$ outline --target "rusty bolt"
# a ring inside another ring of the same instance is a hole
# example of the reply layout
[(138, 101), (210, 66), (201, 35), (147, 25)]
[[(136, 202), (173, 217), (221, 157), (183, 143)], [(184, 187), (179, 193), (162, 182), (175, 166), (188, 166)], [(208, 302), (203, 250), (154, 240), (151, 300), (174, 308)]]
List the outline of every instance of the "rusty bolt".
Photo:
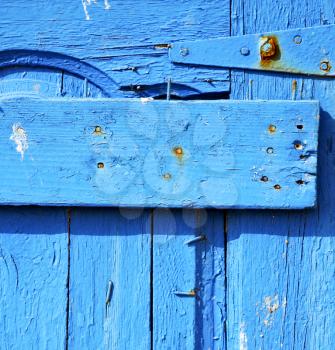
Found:
[(276, 46), (275, 42), (273, 38), (269, 37), (270, 38), (265, 38), (265, 40), (263, 43), (260, 48), (260, 52), (262, 59), (269, 59), (275, 56), (276, 54)]
[(331, 66), (329, 62), (327, 61), (322, 61), (320, 64), (320, 68), (322, 71), (329, 72), (331, 68)]
[(180, 55), (184, 57), (188, 55), (189, 53), (189, 52), (188, 48), (181, 48), (180, 51)]
[(248, 47), (243, 47), (240, 49), (240, 53), (245, 56), (248, 56), (250, 53), (250, 51)]

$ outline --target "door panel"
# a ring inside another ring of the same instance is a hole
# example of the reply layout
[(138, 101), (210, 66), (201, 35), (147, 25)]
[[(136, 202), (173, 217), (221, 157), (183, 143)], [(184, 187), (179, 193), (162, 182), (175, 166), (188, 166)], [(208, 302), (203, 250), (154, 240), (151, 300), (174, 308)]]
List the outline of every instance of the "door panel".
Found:
[[(331, 349), (335, 347), (333, 298), (334, 292), (334, 210), (333, 189), (334, 151), (334, 84), (332, 80), (315, 79), (279, 74), (231, 71), (231, 99), (320, 99), (322, 108), (321, 119), (319, 202), (316, 209), (297, 212), (261, 211), (220, 211), (170, 210), (143, 211), (110, 209), (74, 208), (69, 212), (60, 208), (0, 208), (0, 273), (1, 343), (5, 349), (230, 349)], [(6, 1), (1, 7), (0, 91), (1, 95), (84, 97), (166, 97), (168, 79), (172, 79), (171, 97), (223, 98), (229, 89), (230, 78), (228, 70), (209, 67), (170, 66), (167, 55), (167, 44), (171, 42), (249, 33), (323, 24), (334, 23), (334, 6), (329, 0), (281, 1), (274, 4), (269, 0), (195, 1), (163, 2), (158, 0), (134, 2), (84, 1), (53, 2), (42, 0), (31, 2), (20, 0), (14, 2)], [(189, 241), (203, 235), (205, 240)]]
[(67, 235), (67, 218), (65, 210), (60, 208), (29, 208), (1, 207), (0, 212), (0, 276), (1, 280), (0, 287), (0, 349), (65, 349), (67, 334), (66, 314), (68, 266), (67, 261), (68, 256)]
[(151, 338), (150, 333), (150, 241), (151, 219), (149, 211), (138, 209), (119, 209), (85, 208), (71, 210), (70, 255), (70, 298), (69, 331), (69, 349), (150, 349)]
[(229, 35), (229, 1), (210, 0), (205, 2), (201, 0), (191, 0), (174, 2), (155, 0), (132, 1), (88, 0), (57, 1), (37, 0), (32, 4), (24, 0), (4, 1), (0, 9), (1, 22), (6, 24), (0, 28), (1, 48), (4, 52), (0, 61), (0, 67), (16, 64), (35, 64), (61, 68), (68, 72), (83, 76), (96, 85), (101, 87), (108, 96), (148, 96), (166, 94), (166, 79), (172, 78), (172, 94), (180, 96), (194, 95), (202, 92), (229, 91), (229, 74), (227, 70), (219, 69), (214, 72), (208, 68), (197, 68), (189, 70), (170, 64), (167, 53), (167, 45), (172, 41), (188, 39), (203, 38), (213, 35)]
[[(227, 261), (228, 349), (332, 349), (335, 345), (335, 337), (331, 330), (334, 325), (334, 306), (327, 301), (332, 299), (335, 291), (333, 262), (335, 249), (334, 230), (334, 185), (332, 180), (334, 172), (334, 153), (332, 145), (334, 136), (334, 81), (327, 79), (315, 79), (290, 75), (233, 71), (231, 98), (246, 99), (250, 96), (255, 99), (319, 99), (321, 104), (318, 182), (318, 208), (311, 210), (292, 212), (266, 211), (233, 211), (228, 214)], [(324, 24), (334, 23), (334, 4), (328, 1), (281, 1), (275, 5), (272, 1), (245, 0), (244, 2), (232, 0), (232, 13), (237, 15), (232, 17), (232, 35), (247, 34)]]
[(225, 343), (224, 329), (225, 311), (225, 289), (224, 216), (222, 211), (208, 210), (192, 210), (188, 209), (178, 210), (158, 209), (154, 211), (153, 222), (154, 233), (153, 238), (153, 309), (154, 349), (224, 349)]

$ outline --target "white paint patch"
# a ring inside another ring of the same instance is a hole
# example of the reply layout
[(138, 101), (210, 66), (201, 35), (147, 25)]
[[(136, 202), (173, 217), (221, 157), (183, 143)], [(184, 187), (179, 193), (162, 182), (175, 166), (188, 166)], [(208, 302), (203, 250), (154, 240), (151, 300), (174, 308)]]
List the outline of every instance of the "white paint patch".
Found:
[(272, 326), (275, 319), (275, 316), (280, 307), (280, 304), (278, 295), (277, 294), (272, 297), (273, 296), (265, 296), (261, 307), (257, 313), (257, 315), (262, 317), (263, 319), (263, 324), (268, 327)]
[(245, 324), (244, 322), (240, 324), (239, 342), (240, 344), (239, 350), (248, 350), (247, 343), (247, 335), (245, 331)]
[(28, 138), (25, 130), (24, 130), (20, 124), (16, 123), (12, 125), (12, 135), (10, 136), (10, 140), (14, 141), (17, 146), (16, 151), (21, 154), (21, 157), (23, 161), (25, 151), (28, 149)]
[(141, 102), (141, 103), (145, 103), (150, 102), (155, 100), (151, 97), (142, 97), (140, 98)]
[(109, 0), (104, 0), (104, 6), (105, 10), (109, 10), (111, 7), (110, 3), (109, 5)]
[[(89, 6), (90, 6), (93, 4), (99, 5), (98, 2), (98, 0), (82, 0), (82, 6), (85, 14), (85, 18), (86, 20), (90, 20), (91, 18), (88, 10)], [(109, 0), (104, 0), (104, 8), (105, 10), (109, 10), (111, 7)]]

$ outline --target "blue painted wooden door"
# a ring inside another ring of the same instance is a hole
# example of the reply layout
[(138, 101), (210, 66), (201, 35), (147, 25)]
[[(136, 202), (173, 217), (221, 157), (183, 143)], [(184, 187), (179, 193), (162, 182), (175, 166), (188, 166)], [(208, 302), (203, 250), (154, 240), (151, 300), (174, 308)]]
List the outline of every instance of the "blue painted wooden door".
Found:
[[(271, 0), (191, 1), (88, 1), (33, 1), (3, 1), (0, 8), (0, 96), (59, 97), (142, 97), (144, 103), (151, 98), (165, 98), (169, 79), (172, 97), (177, 99), (317, 99), (321, 102), (318, 208), (301, 211), (228, 211), (212, 209), (150, 209), (59, 207), (1, 207), (0, 212), (0, 345), (1, 349), (276, 349), (335, 349), (333, 296), (334, 292), (334, 184), (334, 81), (290, 75), (203, 67), (174, 66), (169, 62), (167, 51), (170, 42), (218, 37), (334, 23), (335, 6), (330, 0), (282, 0), (274, 4)], [(206, 239), (192, 240), (203, 235)]]

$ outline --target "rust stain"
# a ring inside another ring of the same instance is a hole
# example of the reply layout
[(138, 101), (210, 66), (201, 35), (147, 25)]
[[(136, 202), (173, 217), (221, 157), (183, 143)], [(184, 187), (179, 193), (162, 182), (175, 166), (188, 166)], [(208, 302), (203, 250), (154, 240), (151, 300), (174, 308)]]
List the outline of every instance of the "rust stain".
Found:
[(182, 148), (183, 147), (177, 146), (175, 147), (174, 147), (172, 151), (175, 156), (180, 160), (184, 159), (183, 158), (184, 152)]
[(292, 100), (295, 100), (296, 99), (297, 87), (298, 85), (297, 80), (293, 80), (292, 83)]
[(271, 133), (275, 133), (276, 131), (276, 126), (272, 124), (270, 126), (269, 124), (268, 131)]
[(195, 289), (193, 289), (189, 291), (188, 294), (190, 296), (195, 297), (196, 295), (197, 290)]
[(103, 135), (103, 132), (101, 127), (99, 126), (95, 126), (95, 128), (93, 134), (97, 136), (99, 136)]
[(260, 47), (260, 57), (261, 59), (260, 64), (263, 68), (267, 68), (272, 66), (273, 62), (276, 61), (280, 60), (281, 56), (281, 52), (278, 40), (275, 36), (266, 36), (261, 38)]
[(157, 44), (153, 46), (155, 47), (153, 48), (158, 49), (166, 49), (171, 48), (171, 44)]
[(173, 176), (169, 173), (165, 173), (164, 175), (163, 173), (163, 179), (166, 180), (170, 180), (172, 177)]

